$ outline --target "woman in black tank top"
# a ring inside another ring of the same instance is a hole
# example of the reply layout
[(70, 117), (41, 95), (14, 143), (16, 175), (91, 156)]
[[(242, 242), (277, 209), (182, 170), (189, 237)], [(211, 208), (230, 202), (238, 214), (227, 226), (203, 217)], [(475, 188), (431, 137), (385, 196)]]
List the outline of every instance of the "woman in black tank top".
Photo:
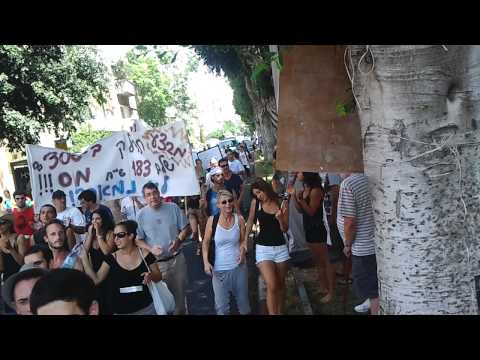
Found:
[(267, 288), (267, 305), (268, 313), (272, 315), (277, 314), (282, 314), (285, 291), (285, 278), (287, 270), (288, 250), (283, 233), (288, 231), (288, 207), (284, 203), (280, 204), (278, 197), (273, 190), (272, 186), (260, 178), (257, 178), (251, 187), (253, 197), (250, 208), (249, 216), (246, 227), (246, 239), (252, 229), (253, 225), (258, 221), (260, 226), (260, 232), (255, 242), (256, 262), (262, 276), (265, 281)]
[(320, 301), (326, 303), (331, 301), (334, 294), (328, 281), (327, 274), (331, 267), (328, 257), (328, 253), (326, 241), (327, 239), (327, 234), (323, 219), (323, 204), (324, 192), (319, 174), (312, 172), (298, 172), (297, 179), (304, 182), (304, 190), (296, 192), (294, 197), (296, 207), (303, 215), (305, 237), (311, 251), (319, 273), (320, 292), (326, 295)]
[[(137, 223), (131, 220), (127, 220), (116, 225), (114, 229), (114, 242), (118, 249), (115, 253), (106, 255), (98, 271), (94, 270), (85, 247), (81, 252), (80, 256), (86, 273), (94, 282), (97, 285), (108, 279), (110, 283), (109, 290), (111, 291), (109, 305), (114, 314), (148, 315), (155, 315), (155, 310), (152, 302), (152, 298), (146, 285), (150, 281), (156, 282), (161, 280), (162, 276), (160, 271), (155, 263), (156, 259), (153, 255), (144, 251), (144, 261), (135, 243), (137, 228)], [(150, 271), (149, 273), (145, 262), (148, 264)]]

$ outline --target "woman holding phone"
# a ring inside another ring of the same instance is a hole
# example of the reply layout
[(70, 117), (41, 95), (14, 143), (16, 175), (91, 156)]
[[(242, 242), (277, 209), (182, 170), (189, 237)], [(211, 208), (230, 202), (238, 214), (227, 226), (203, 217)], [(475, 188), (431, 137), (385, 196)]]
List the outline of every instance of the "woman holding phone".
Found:
[(325, 295), (321, 300), (322, 303), (327, 303), (331, 301), (333, 297), (333, 290), (327, 279), (327, 274), (330, 270), (330, 263), (328, 258), (327, 245), (327, 231), (324, 224), (323, 215), (323, 203), (325, 192), (322, 186), (322, 181), (319, 173), (309, 172), (297, 172), (297, 179), (303, 182), (305, 188), (299, 191), (295, 191), (294, 201), (297, 208), (302, 214), (303, 218), (305, 237), (311, 251), (318, 270), (320, 286), (320, 292)]
[(269, 315), (278, 315), (283, 313), (283, 306), (285, 294), (285, 280), (288, 267), (286, 261), (290, 258), (284, 235), (288, 230), (288, 207), (285, 202), (280, 203), (279, 197), (274, 191), (271, 185), (258, 177), (251, 186), (253, 198), (251, 204), (246, 229), (247, 240), (253, 226), (258, 220), (260, 227), (260, 231), (255, 241), (256, 263), (266, 284), (267, 290), (267, 307)]

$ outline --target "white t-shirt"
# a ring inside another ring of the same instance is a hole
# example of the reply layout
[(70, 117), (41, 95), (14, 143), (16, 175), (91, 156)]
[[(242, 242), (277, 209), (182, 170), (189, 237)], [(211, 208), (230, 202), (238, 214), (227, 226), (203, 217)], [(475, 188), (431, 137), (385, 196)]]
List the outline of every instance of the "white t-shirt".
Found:
[(245, 170), (242, 164), (239, 160), (235, 159), (235, 160), (231, 162), (229, 160), (228, 163), (230, 169), (233, 173), (238, 175), (240, 172), (244, 172)]
[[(83, 214), (75, 207), (68, 207), (63, 211), (59, 213), (57, 213), (57, 219), (63, 221), (66, 219), (70, 219), (71, 224), (75, 226), (85, 226), (86, 224), (85, 218)], [(79, 240), (83, 241), (85, 237), (85, 235), (76, 234), (77, 241)]]
[(63, 221), (68, 218), (69, 218), (72, 224), (76, 226), (85, 226), (85, 219), (82, 213), (75, 207), (68, 207), (70, 208), (66, 208), (63, 212), (57, 213), (57, 219)]
[(239, 152), (239, 155), (240, 161), (245, 167), (249, 168), (249, 163), (247, 155), (245, 152)]
[[(132, 220), (136, 221), (136, 216), (138, 213), (140, 209), (138, 206), (131, 197), (126, 197), (121, 200), (120, 206), (121, 204), (121, 211), (122, 215), (126, 217), (128, 220)], [(145, 202), (142, 196), (137, 199), (145, 206)]]

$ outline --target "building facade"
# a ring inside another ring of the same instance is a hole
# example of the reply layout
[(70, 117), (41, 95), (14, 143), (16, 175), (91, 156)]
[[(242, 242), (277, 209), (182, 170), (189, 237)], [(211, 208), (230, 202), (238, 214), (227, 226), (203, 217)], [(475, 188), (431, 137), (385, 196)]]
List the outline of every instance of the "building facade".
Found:
[[(92, 101), (90, 108), (91, 118), (85, 122), (94, 130), (120, 131), (129, 129), (132, 119), (138, 118), (136, 95), (134, 84), (127, 80), (118, 80), (111, 83), (106, 104), (102, 105)], [(12, 195), (15, 189), (24, 189), (30, 193), (31, 189), (29, 172), (26, 157), (19, 152), (10, 152), (6, 147), (0, 147), (0, 195), (3, 195), (4, 190), (9, 190)], [(38, 145), (46, 147), (67, 149), (71, 143), (68, 140), (56, 138), (54, 134), (50, 133), (42, 133), (40, 136), (40, 141)]]

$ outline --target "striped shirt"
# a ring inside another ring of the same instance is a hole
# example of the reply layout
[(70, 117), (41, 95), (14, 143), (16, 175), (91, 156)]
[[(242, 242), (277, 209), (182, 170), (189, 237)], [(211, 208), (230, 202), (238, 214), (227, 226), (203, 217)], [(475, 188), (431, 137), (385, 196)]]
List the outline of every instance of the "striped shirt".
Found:
[(375, 254), (374, 229), (374, 221), (371, 198), (368, 186), (368, 178), (363, 174), (352, 174), (341, 183), (337, 212), (337, 224), (340, 234), (345, 242), (344, 223), (344, 217), (350, 217), (355, 218), (357, 224), (355, 238), (352, 243), (352, 254), (356, 256), (366, 256)]

